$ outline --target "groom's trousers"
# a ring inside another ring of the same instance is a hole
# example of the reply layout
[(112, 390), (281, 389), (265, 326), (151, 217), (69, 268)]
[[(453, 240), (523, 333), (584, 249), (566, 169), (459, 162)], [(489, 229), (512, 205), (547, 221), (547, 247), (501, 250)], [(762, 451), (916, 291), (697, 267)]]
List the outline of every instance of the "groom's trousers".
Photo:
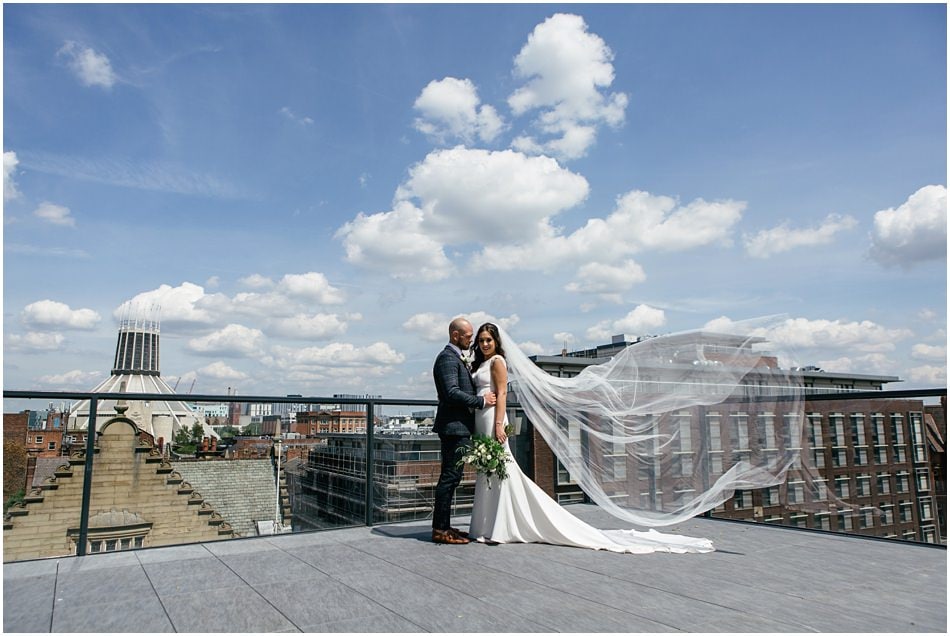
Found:
[(435, 494), (433, 518), (433, 530), (449, 530), (451, 523), (451, 512), (452, 502), (456, 489), (462, 480), (463, 468), (456, 465), (460, 457), (459, 449), (467, 444), (469, 436), (440, 435), (441, 445), (441, 473), (436, 487)]

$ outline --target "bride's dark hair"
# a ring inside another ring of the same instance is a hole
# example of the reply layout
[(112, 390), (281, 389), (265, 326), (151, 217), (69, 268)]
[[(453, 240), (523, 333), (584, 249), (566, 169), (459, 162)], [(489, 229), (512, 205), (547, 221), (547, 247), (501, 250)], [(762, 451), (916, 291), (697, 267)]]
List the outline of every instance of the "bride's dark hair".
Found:
[(474, 352), (474, 356), (472, 368), (472, 372), (476, 371), (485, 360), (484, 355), (478, 345), (478, 338), (481, 333), (487, 331), (494, 341), (496, 354), (505, 357), (505, 353), (502, 345), (498, 327), (492, 323), (485, 323), (478, 328), (473, 344)]

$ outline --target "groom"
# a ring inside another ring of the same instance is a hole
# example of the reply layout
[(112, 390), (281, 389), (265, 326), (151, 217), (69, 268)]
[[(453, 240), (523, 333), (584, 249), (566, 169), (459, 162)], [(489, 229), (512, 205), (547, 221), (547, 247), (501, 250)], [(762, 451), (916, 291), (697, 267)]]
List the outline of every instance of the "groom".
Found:
[(437, 543), (452, 544), (467, 544), (469, 540), (466, 534), (450, 526), (452, 500), (462, 477), (463, 469), (457, 466), (459, 448), (464, 445), (474, 432), (475, 424), (474, 410), (494, 405), (496, 401), (495, 393), (490, 392), (481, 397), (475, 395), (476, 391), (471, 373), (463, 358), (463, 352), (468, 352), (473, 336), (473, 327), (466, 318), (458, 317), (449, 324), (449, 342), (435, 360), (433, 374), (439, 401), (433, 429), (441, 439), (441, 472), (435, 493), (432, 540)]

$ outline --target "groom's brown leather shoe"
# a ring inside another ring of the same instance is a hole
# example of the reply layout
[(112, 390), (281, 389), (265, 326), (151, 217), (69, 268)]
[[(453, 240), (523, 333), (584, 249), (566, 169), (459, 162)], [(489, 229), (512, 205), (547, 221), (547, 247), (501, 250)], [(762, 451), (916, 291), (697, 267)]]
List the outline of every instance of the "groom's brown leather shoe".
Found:
[(450, 530), (445, 530), (433, 529), (432, 536), (432, 541), (436, 543), (447, 544), (465, 544), (469, 543), (469, 539), (460, 535), (456, 534)]

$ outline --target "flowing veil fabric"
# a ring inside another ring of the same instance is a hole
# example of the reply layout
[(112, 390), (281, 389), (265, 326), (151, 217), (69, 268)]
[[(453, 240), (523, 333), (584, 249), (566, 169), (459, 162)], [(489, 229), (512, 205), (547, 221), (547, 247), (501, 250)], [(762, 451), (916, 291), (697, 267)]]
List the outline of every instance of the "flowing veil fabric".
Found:
[(813, 475), (803, 464), (803, 408), (801, 372), (780, 369), (775, 353), (767, 350), (765, 322), (730, 323), (729, 333), (700, 330), (648, 338), (631, 345), (605, 363), (588, 366), (574, 377), (554, 377), (537, 366), (501, 328), (500, 333), (510, 372), (509, 378), (515, 400), (576, 482), (595, 503), (618, 518), (646, 527), (673, 525), (722, 504), (737, 490), (784, 485), (790, 469)]

